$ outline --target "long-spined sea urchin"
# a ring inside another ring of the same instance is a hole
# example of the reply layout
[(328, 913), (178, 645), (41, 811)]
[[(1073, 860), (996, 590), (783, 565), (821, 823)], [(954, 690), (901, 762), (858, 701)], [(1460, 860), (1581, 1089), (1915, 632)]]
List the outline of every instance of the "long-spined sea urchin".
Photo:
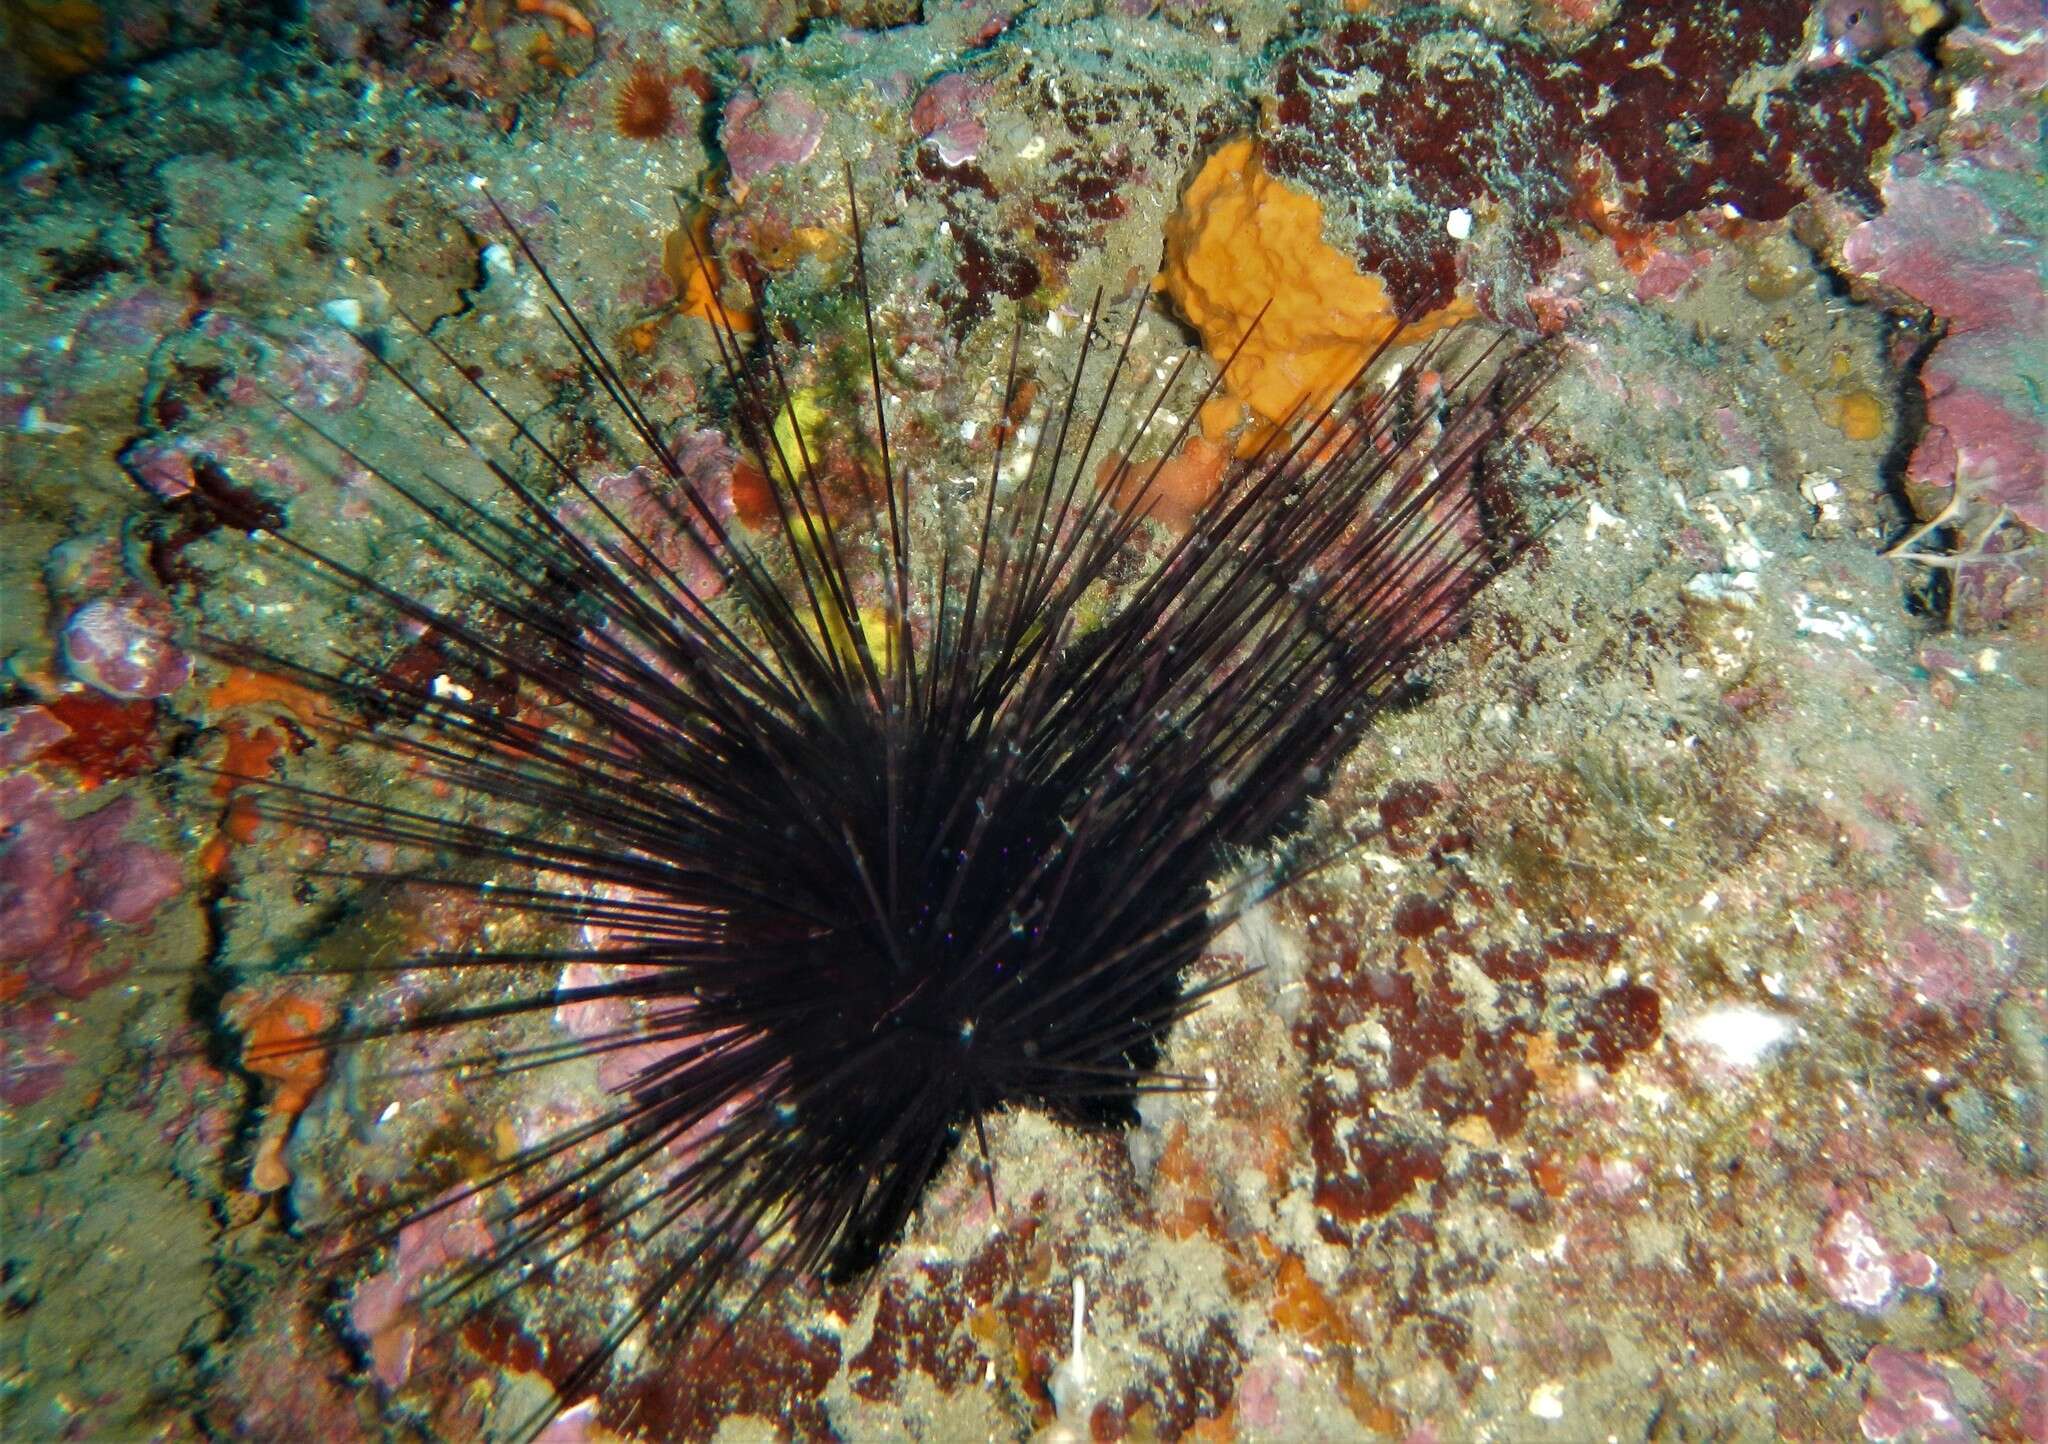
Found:
[[(1190, 1083), (1155, 1071), (1163, 1034), (1236, 976), (1189, 977), (1206, 944), (1258, 895), (1332, 856), (1342, 839), (1296, 836), (1264, 863), (1244, 859), (1290, 834), (1327, 771), (1409, 686), (1410, 669), (1529, 540), (1529, 528), (1488, 526), (1477, 472), (1541, 383), (1542, 367), (1501, 367), (1497, 346), (1466, 363), (1434, 406), (1359, 378), (1324, 409), (1269, 433), (1150, 569), (1124, 579), (1147, 524), (1132, 463), (1090, 468), (1161, 413), (1182, 372), (1145, 396), (1123, 379), (1138, 315), (1109, 348), (1096, 298), (1065, 385), (1032, 419), (1039, 443), (1021, 452), (1018, 344), (1009, 347), (993, 462), (965, 501), (916, 494), (892, 449), (858, 209), (851, 215), (871, 406), (858, 482), (825, 478), (771, 342), (718, 330), (737, 438), (768, 476), (774, 521), (757, 542), (712, 504), (516, 226), (564, 337), (668, 488), (661, 502), (690, 555), (669, 558), (428, 333), (421, 336), (536, 462), (491, 449), (417, 380), (385, 368), (496, 480), (502, 503), (484, 507), (426, 473), (400, 474), (320, 431), (472, 560), (465, 606), (430, 605), (303, 542), (267, 510), (235, 516), (397, 621), (432, 632), (453, 670), (494, 679), (497, 696), (366, 666), (258, 654), (328, 698), (347, 737), (383, 750), (476, 811), (266, 783), (271, 816), (400, 851), (403, 877), (554, 928), (584, 925), (584, 945), (434, 952), (403, 964), (423, 976), (519, 981), (392, 1021), (358, 1020), (338, 1040), (471, 1029), (565, 1006), (604, 1004), (628, 1019), (588, 1037), (484, 1058), (502, 1071), (630, 1050), (640, 1061), (607, 1110), (396, 1210), (379, 1238), (459, 1205), (485, 1203), (494, 1244), (441, 1288), (486, 1291), (631, 1231), (657, 1259), (602, 1336), (557, 1383), (561, 1401), (577, 1399), (635, 1330), (682, 1340), (721, 1309), (740, 1314), (795, 1276), (858, 1276), (898, 1237), (940, 1165), (997, 1110), (1034, 1105), (1078, 1121), (1128, 1120), (1141, 1093)], [(1082, 406), (1084, 376), (1107, 355), (1098, 404)], [(503, 698), (544, 706), (544, 727)]]

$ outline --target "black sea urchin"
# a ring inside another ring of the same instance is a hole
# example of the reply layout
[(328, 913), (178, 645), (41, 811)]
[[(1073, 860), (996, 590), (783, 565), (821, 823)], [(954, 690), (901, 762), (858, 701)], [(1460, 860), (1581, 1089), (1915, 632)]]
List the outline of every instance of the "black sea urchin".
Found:
[[(459, 806), (268, 786), (271, 815), (399, 850), (409, 883), (455, 890), (557, 929), (558, 947), (418, 956), (408, 970), (524, 984), (345, 1032), (344, 1039), (463, 1029), (572, 1004), (606, 1003), (628, 1020), (567, 1045), (495, 1056), (502, 1070), (632, 1048), (640, 1061), (608, 1110), (415, 1205), (400, 1223), (481, 1201), (495, 1242), (454, 1286), (495, 1285), (629, 1232), (652, 1248), (645, 1280), (560, 1390), (573, 1400), (635, 1329), (681, 1337), (730, 1301), (740, 1312), (795, 1275), (857, 1276), (899, 1235), (941, 1163), (997, 1109), (1037, 1106), (1078, 1121), (1128, 1120), (1142, 1091), (1186, 1085), (1154, 1071), (1163, 1034), (1233, 976), (1191, 981), (1189, 965), (1254, 896), (1331, 856), (1341, 843), (1312, 836), (1253, 866), (1243, 858), (1298, 829), (1323, 774), (1408, 687), (1411, 666), (1527, 541), (1527, 528), (1488, 525), (1479, 466), (1538, 384), (1542, 366), (1500, 366), (1491, 347), (1426, 406), (1408, 389), (1357, 384), (1231, 465), (1217, 496), (1146, 566), (1142, 476), (1101, 459), (1176, 392), (1179, 370), (1147, 397), (1123, 379), (1136, 317), (1111, 349), (1091, 313), (1067, 385), (1027, 419), (1013, 339), (993, 463), (968, 498), (916, 495), (891, 447), (858, 213), (852, 217), (873, 414), (848, 421), (867, 438), (857, 481), (825, 477), (771, 346), (720, 331), (736, 436), (770, 478), (774, 525), (750, 537), (703, 493), (522, 236), (569, 345), (635, 436), (689, 555), (669, 557), (481, 384), (469, 382), (536, 464), (489, 450), (420, 384), (391, 372), (491, 472), (502, 504), (480, 507), (432, 477), (363, 464), (474, 563), (463, 606), (430, 606), (301, 542), (270, 516), (239, 518), (438, 644), (451, 674), (492, 679), (490, 692), (344, 662), (331, 669), (264, 654), (328, 697), (349, 736), (397, 756)], [(1107, 364), (1097, 405), (1083, 406), (1084, 375)], [(617, 965), (604, 981), (564, 982), (590, 964)]]

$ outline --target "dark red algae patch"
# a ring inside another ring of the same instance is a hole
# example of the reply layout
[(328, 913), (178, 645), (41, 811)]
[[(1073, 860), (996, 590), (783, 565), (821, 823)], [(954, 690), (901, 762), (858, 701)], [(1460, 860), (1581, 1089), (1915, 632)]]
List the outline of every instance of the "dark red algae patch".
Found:
[(1453, 1140), (1506, 1141), (1523, 1132), (1540, 1082), (1531, 1057), (1577, 1058), (1614, 1072), (1661, 1035), (1661, 999), (1653, 989), (1634, 982), (1589, 987), (1624, 956), (1624, 935), (1586, 927), (1553, 932), (1536, 949), (1518, 950), (1485, 940), (1480, 920), (1498, 912), (1499, 899), (1432, 842), (1467, 831), (1461, 808), (1438, 788), (1396, 783), (1381, 800), (1382, 815), (1398, 822), (1382, 839), (1390, 851), (1435, 862), (1434, 882), (1397, 900), (1384, 932), (1363, 928), (1341, 908), (1324, 914), (1301, 902), (1311, 955), (1325, 961), (1308, 976), (1308, 1002), (1295, 1033), (1311, 1064), (1306, 1120), (1321, 1232), (1330, 1242), (1357, 1246), (1412, 1199), (1413, 1222), (1428, 1227), (1416, 1210), (1442, 1205)]
[[(925, 1261), (880, 1283), (871, 1336), (847, 1364), (853, 1394), (871, 1403), (902, 1405), (915, 1396), (919, 1375), (942, 1395), (985, 1381), (1006, 1395), (998, 1406), (1023, 1436), (1055, 1418), (1049, 1381), (1068, 1348), (1070, 1320), (1065, 1292), (1052, 1281), (1071, 1272), (1070, 1240), (1049, 1236), (1037, 1223), (1050, 1205), (1042, 1194), (1017, 1207), (1017, 1218), (964, 1262)], [(1124, 1389), (1096, 1402), (1086, 1418), (1092, 1440), (1174, 1440), (1228, 1410), (1247, 1353), (1227, 1318), (1212, 1316), (1185, 1331), (1140, 1327), (1132, 1379)], [(1143, 1280), (1125, 1275), (1098, 1281), (1095, 1296), (1103, 1306), (1128, 1318), (1153, 1318), (1156, 1307)]]
[(152, 700), (119, 700), (96, 691), (87, 690), (59, 696), (42, 705), (69, 732), (43, 753), (44, 760), (70, 767), (88, 788), (140, 775), (158, 764), (164, 749), (159, 733), (159, 705)]
[[(730, 1335), (658, 1347), (671, 1350), (663, 1362), (616, 1377), (590, 1395), (601, 1438), (659, 1440), (671, 1444), (700, 1444), (713, 1438), (728, 1417), (752, 1417), (782, 1421), (785, 1438), (816, 1441), (835, 1438), (822, 1396), (842, 1364), (841, 1342), (833, 1333), (793, 1321), (790, 1310), (771, 1305), (736, 1326)], [(510, 1373), (539, 1375), (558, 1385), (592, 1342), (579, 1332), (519, 1321), (509, 1309), (492, 1308), (471, 1317), (459, 1331), (460, 1342), (473, 1358)], [(453, 1349), (450, 1336), (423, 1333), (408, 1396), (441, 1400), (434, 1411), (447, 1437), (462, 1437), (475, 1425), (446, 1415), (470, 1374)]]
[[(1090, 1436), (1101, 1444), (1124, 1440), (1175, 1440), (1183, 1437), (1199, 1420), (1221, 1416), (1233, 1401), (1246, 1351), (1230, 1328), (1221, 1319), (1211, 1319), (1187, 1346), (1168, 1352), (1169, 1367), (1164, 1374), (1148, 1378), (1096, 1406), (1089, 1418)], [(1151, 1336), (1145, 1341), (1158, 1349), (1164, 1341)]]
[(1647, 1047), (1661, 1035), (1661, 998), (1653, 989), (1631, 982), (1604, 991), (1579, 1013), (1568, 1039), (1588, 1061), (1596, 1062), (1611, 1072), (1618, 1069), (1629, 1054)]
[(1752, 221), (1781, 219), (1814, 189), (1842, 192), (1870, 212), (1879, 207), (1870, 167), (1896, 130), (1892, 98), (1874, 73), (1852, 64), (1798, 72), (1789, 83), (1767, 81), (1763, 72), (1794, 62), (1804, 38), (1805, 8), (1737, 0), (1683, 0), (1679, 3), (1633, 5), (1551, 72), (1558, 102), (1584, 119), (1594, 145), (1621, 181), (1624, 208), (1642, 222), (1670, 221), (1707, 206), (1731, 205)]
[[(1894, 136), (1901, 109), (1876, 73), (1853, 63), (1801, 70), (1805, 7), (1740, 0), (1655, 0), (1624, 5), (1611, 23), (1566, 53), (1527, 39), (1497, 37), (1440, 10), (1351, 20), (1281, 56), (1273, 73), (1274, 124), (1264, 139), (1268, 169), (1325, 197), (1341, 215), (1362, 268), (1383, 278), (1398, 306), (1435, 309), (1465, 280), (1503, 314), (1560, 253), (1556, 226), (1577, 213), (1652, 225), (1724, 205), (1751, 221), (1775, 221), (1816, 191), (1841, 195), (1869, 212), (1879, 206), (1871, 168)], [(1500, 218), (1477, 250), (1451, 233), (1453, 211)]]
[(1528, 44), (1497, 39), (1467, 24), (1428, 12), (1417, 20), (1354, 19), (1283, 57), (1274, 73), (1277, 124), (1264, 142), (1267, 168), (1332, 202), (1355, 232), (1352, 248), (1363, 268), (1384, 280), (1398, 308), (1434, 309), (1449, 301), (1458, 283), (1461, 245), (1446, 229), (1451, 212), (1493, 196), (1514, 219), (1511, 251), (1533, 276), (1559, 254), (1549, 223), (1566, 211), (1573, 176), (1558, 163), (1569, 118), (1541, 86), (1549, 67), (1543, 51)]
[(1025, 1405), (1036, 1415), (1050, 1417), (1051, 1401), (1045, 1386), (1065, 1344), (1068, 1322), (1064, 1298), (1047, 1284), (1054, 1259), (1037, 1237), (1042, 1197), (1033, 1200), (1026, 1218), (995, 1236), (964, 1264), (939, 1261), (920, 1264), (915, 1275), (897, 1275), (881, 1283), (873, 1328), (867, 1343), (848, 1363), (852, 1392), (873, 1403), (900, 1399), (907, 1375), (924, 1374), (943, 1393), (981, 1377), (993, 1361), (999, 1377), (1020, 1379), (1028, 1398)]
[(600, 1394), (599, 1418), (613, 1428), (641, 1438), (674, 1441), (710, 1440), (726, 1418), (751, 1415), (781, 1420), (786, 1437), (806, 1440), (835, 1438), (822, 1401), (823, 1392), (840, 1367), (840, 1344), (829, 1334), (788, 1329), (769, 1317), (757, 1316), (740, 1326), (710, 1356), (696, 1361), (686, 1370), (651, 1369), (607, 1386)]
[(1502, 918), (1523, 910), (1512, 879), (1496, 881), (1488, 850), (1472, 840), (1489, 834), (1505, 798), (1522, 807), (1541, 777), (1515, 769), (1481, 775), (1455, 788), (1425, 779), (1390, 780), (1347, 801), (1359, 815), (1379, 814), (1375, 849), (1402, 864), (1400, 888), (1383, 897), (1378, 886), (1331, 879), (1309, 882), (1276, 904), (1304, 941), (1304, 999), (1292, 1033), (1308, 1078), (1301, 1117), (1317, 1231), (1342, 1253), (1341, 1297), (1373, 1300), (1380, 1349), (1438, 1362), (1458, 1396), (1477, 1397), (1498, 1361), (1499, 1321), (1488, 1313), (1496, 1282), (1525, 1267), (1529, 1240), (1570, 1230), (1575, 1191), (1599, 1186), (1602, 1149), (1578, 1127), (1624, 1094), (1608, 1075), (1627, 1075), (1661, 1041), (1664, 1003), (1657, 990), (1633, 978), (1641, 954), (1628, 908), (1591, 906), (1549, 911), (1502, 928)]
[(917, 172), (938, 196), (958, 253), (957, 288), (933, 294), (944, 303), (956, 332), (962, 332), (991, 313), (997, 297), (1021, 302), (1034, 294), (1044, 281), (1041, 269), (1028, 251), (1006, 238), (1001, 228), (982, 224), (974, 208), (976, 197), (984, 204), (994, 204), (999, 192), (984, 170), (970, 161), (948, 166), (930, 145), (920, 146), (915, 159)]
[(1217, 100), (1198, 107), (1160, 81), (1141, 75), (1119, 80), (1099, 76), (1085, 88), (1073, 85), (1069, 68), (1081, 57), (1106, 66), (1118, 59), (1107, 48), (1070, 50), (1059, 59), (1027, 58), (1006, 75), (988, 74), (981, 81), (1033, 117), (1047, 148), (1040, 182), (1027, 190), (1000, 187), (976, 159), (946, 154), (943, 130), (926, 135), (916, 146), (907, 191), (911, 196), (935, 201), (943, 213), (957, 259), (957, 275), (931, 284), (930, 298), (942, 307), (956, 337), (993, 314), (1000, 303), (1064, 289), (1071, 269), (1103, 244), (1110, 227), (1129, 213), (1126, 187), (1161, 183), (1191, 166), (1204, 149), (1244, 126), (1247, 117), (1236, 102)]

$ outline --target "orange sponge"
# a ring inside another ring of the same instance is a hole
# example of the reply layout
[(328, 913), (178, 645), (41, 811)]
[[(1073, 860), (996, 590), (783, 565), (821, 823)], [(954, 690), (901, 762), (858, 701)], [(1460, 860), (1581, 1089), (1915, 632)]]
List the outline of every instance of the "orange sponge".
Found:
[[(1316, 199), (1267, 175), (1250, 139), (1239, 139), (1217, 150), (1190, 184), (1177, 213), (1166, 222), (1166, 266), (1154, 284), (1168, 293), (1220, 364), (1238, 344), (1263, 306), (1268, 308), (1224, 380), (1230, 399), (1211, 401), (1202, 418), (1204, 433), (1217, 440), (1241, 416), (1241, 401), (1268, 421), (1280, 421), (1301, 401), (1320, 408), (1355, 372), (1370, 350), (1399, 326), (1397, 310), (1384, 284), (1322, 238), (1323, 209)], [(1401, 340), (1417, 339), (1474, 313), (1470, 303), (1460, 298), (1412, 323)]]
[(680, 311), (745, 334), (753, 331), (755, 322), (751, 311), (726, 306), (718, 294), (722, 279), (717, 262), (711, 258), (708, 211), (700, 211), (692, 222), (690, 233), (679, 228), (665, 236), (664, 270), (677, 289)]

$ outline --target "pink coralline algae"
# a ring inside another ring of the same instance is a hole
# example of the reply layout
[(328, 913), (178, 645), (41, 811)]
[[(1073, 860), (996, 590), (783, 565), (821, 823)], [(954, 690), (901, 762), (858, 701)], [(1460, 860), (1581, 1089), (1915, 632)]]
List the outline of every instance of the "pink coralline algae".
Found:
[[(234, 369), (207, 367), (194, 373), (208, 377), (191, 395), (172, 385), (153, 393), (150, 409), (160, 428), (133, 441), (118, 457), (123, 467), (138, 484), (162, 500), (175, 501), (201, 491), (226, 516), (236, 509), (220, 492), (223, 485), (254, 486), (292, 496), (307, 490), (306, 465), (290, 447), (279, 447), (266, 425), (275, 421), (279, 402), (301, 413), (341, 413), (356, 407), (366, 395), (369, 362), (362, 346), (342, 327), (313, 323), (280, 338), (223, 313), (203, 313), (180, 339), (218, 357), (224, 352)], [(211, 487), (204, 472), (210, 462), (215, 469)]]
[[(700, 1044), (708, 1034), (682, 1031), (686, 1019), (680, 1007), (642, 1013), (620, 998), (576, 997), (581, 991), (614, 986), (647, 969), (635, 964), (577, 961), (566, 965), (557, 984), (560, 1001), (554, 1013), (556, 1025), (577, 1038), (606, 1042), (597, 1060), (598, 1085), (613, 1093), (627, 1092), (639, 1079)], [(687, 1157), (743, 1107), (752, 1094), (726, 1102), (717, 1111), (668, 1141), (667, 1150), (673, 1157)], [(613, 929), (589, 924), (582, 930), (586, 944), (594, 950), (630, 946), (630, 942), (616, 941)], [(636, 1034), (659, 1034), (640, 1041), (626, 1041)]]
[(112, 296), (94, 306), (81, 319), (73, 333), (70, 352), (82, 358), (100, 351), (131, 353), (153, 346), (180, 325), (190, 312), (190, 301), (150, 286)]
[(1308, 1382), (1308, 1366), (1298, 1359), (1284, 1355), (1255, 1361), (1241, 1376), (1236, 1400), (1239, 1421), (1249, 1429), (1265, 1435), (1300, 1426), (1301, 1421), (1293, 1417), (1288, 1404), (1302, 1393)]
[(77, 1058), (58, 1041), (68, 1029), (52, 1002), (45, 998), (26, 998), (0, 1005), (0, 1105), (25, 1108), (56, 1091), (62, 1084), (64, 1073)]
[(1825, 1291), (1840, 1304), (1864, 1313), (1879, 1313), (1896, 1303), (1903, 1289), (1929, 1287), (1936, 1277), (1936, 1266), (1928, 1256), (1920, 1252), (1895, 1253), (1855, 1208), (1842, 1208), (1826, 1223), (1817, 1239), (1814, 1252), (1816, 1270)]
[(230, 400), (260, 407), (271, 394), (281, 395), (300, 410), (338, 412), (350, 409), (362, 401), (367, 391), (368, 358), (363, 348), (348, 331), (338, 325), (314, 322), (279, 340), (231, 316), (207, 316), (202, 331), (209, 337), (248, 345), (263, 358), (260, 378), (239, 374), (226, 384)]
[(35, 350), (0, 374), (0, 428), (15, 430), (65, 426), (79, 389), (90, 384), (84, 373), (107, 357), (145, 356), (166, 336), (184, 324), (191, 303), (149, 286), (110, 296), (84, 312), (60, 346)]
[(1957, 503), (1974, 515), (2001, 508), (2035, 530), (2048, 530), (2048, 423), (2026, 384), (2048, 314), (2048, 293), (2024, 246), (2026, 232), (1953, 174), (1933, 173), (1889, 178), (1884, 185), (1885, 213), (1852, 232), (1843, 244), (1844, 266), (1893, 295), (1926, 308), (1946, 332), (1920, 374), (1927, 399), (1927, 428), (1908, 465), (1910, 480), (1937, 491), (1954, 493)]
[(350, 1328), (369, 1345), (373, 1372), (386, 1388), (397, 1389), (409, 1378), (420, 1325), (413, 1306), (424, 1280), (448, 1264), (485, 1255), (493, 1246), (478, 1196), (471, 1194), (401, 1228), (391, 1268), (358, 1285), (350, 1306)]
[(2010, 975), (1999, 964), (1995, 944), (1980, 932), (1934, 923), (1918, 925), (1905, 935), (1903, 951), (1891, 961), (1888, 971), (1912, 994), (1912, 998), (1952, 1012), (1989, 1004)]
[(1636, 298), (1646, 301), (1674, 299), (1686, 290), (1711, 261), (1713, 252), (1704, 250), (1680, 252), (1659, 249), (1651, 258), (1638, 278), (1635, 290)]
[[(621, 998), (588, 995), (650, 970), (648, 966), (581, 959), (565, 965), (557, 983), (556, 1026), (575, 1037), (604, 1045), (597, 1057), (598, 1085), (612, 1093), (624, 1093), (679, 1055), (699, 1046), (710, 1033), (690, 1033), (683, 1005), (643, 1010)], [(754, 1094), (750, 1092), (722, 1104), (716, 1111), (667, 1141), (665, 1148), (670, 1157), (687, 1158), (747, 1105)], [(610, 949), (627, 950), (635, 945), (634, 933), (599, 923), (585, 923), (580, 939), (594, 957)], [(545, 1099), (536, 1094), (534, 1101), (541, 1106), (529, 1113), (521, 1139), (532, 1147), (570, 1121), (549, 1117)], [(629, 890), (605, 888), (599, 894), (609, 900), (629, 900), (634, 896)]]
[[(17, 771), (0, 778), (0, 966), (0, 981), (8, 985), (0, 1009), (0, 1105), (26, 1107), (56, 1092), (75, 1056), (63, 1043), (72, 1023), (57, 1000), (83, 998), (114, 981), (125, 968), (97, 966), (106, 926), (145, 927), (184, 884), (178, 859), (129, 836), (140, 809), (134, 798), (125, 798), (74, 819), (61, 816), (60, 794), (34, 772)], [(6, 765), (25, 764), (70, 737), (69, 730), (44, 708), (13, 709), (0, 727)]]
[(177, 858), (127, 836), (140, 811), (134, 798), (124, 798), (74, 820), (61, 817), (54, 791), (33, 774), (19, 773), (0, 779), (0, 835), (6, 839), (0, 854), (0, 961), (25, 962), (30, 980), (66, 997), (81, 998), (114, 980), (119, 970), (95, 970), (101, 924), (141, 927), (151, 921), (160, 907), (183, 888), (183, 872)]
[(959, 73), (947, 74), (928, 86), (911, 107), (911, 124), (916, 133), (935, 149), (941, 161), (951, 168), (975, 159), (987, 138), (987, 129), (974, 113), (989, 97), (992, 87)]
[(206, 487), (199, 470), (208, 462), (231, 465), (238, 483), (259, 485), (268, 491), (294, 496), (307, 490), (307, 478), (302, 466), (291, 453), (269, 444), (246, 427), (218, 419), (171, 435), (135, 442), (120, 455), (121, 464), (138, 483), (163, 500), (176, 500)]
[(2037, 96), (2048, 87), (2048, 21), (2038, 0), (1975, 0), (1976, 24), (1956, 27), (1942, 38), (1943, 64), (1959, 69), (1967, 62), (1978, 70), (1977, 83), (1985, 87), (1976, 110), (1994, 112), (2013, 105), (2025, 112), (2008, 118), (2038, 137)]
[(1980, 1313), (1985, 1327), (1964, 1353), (1971, 1369), (1991, 1384), (2003, 1403), (2011, 1410), (2021, 1437), (2031, 1441), (2048, 1441), (2048, 1342), (2043, 1341), (2033, 1326), (2033, 1310), (1995, 1275), (1987, 1273), (1972, 1292), (1972, 1302)]
[[(578, 496), (561, 508), (561, 516), (586, 536), (613, 541), (612, 523), (599, 516), (599, 505), (633, 537), (633, 561), (644, 563), (650, 556), (706, 601), (724, 590), (724, 577), (691, 536), (690, 525), (704, 529), (705, 519), (681, 490), (658, 478), (653, 468), (638, 467), (629, 472), (604, 476), (588, 484), (597, 505)], [(709, 430), (684, 433), (669, 445), (684, 480), (723, 528), (734, 520), (731, 480), (739, 455), (721, 434)]]
[(211, 449), (190, 438), (177, 438), (169, 441), (140, 443), (123, 453), (121, 460), (132, 476), (154, 495), (165, 500), (174, 500), (188, 495), (195, 489), (194, 462), (199, 457), (212, 455)]
[[(573, 1036), (584, 1039), (606, 1039), (615, 1044), (597, 1057), (597, 1073), (600, 1086), (612, 1092), (622, 1091), (643, 1070), (677, 1053), (684, 1045), (672, 1040), (620, 1044), (624, 1037), (641, 1029), (633, 1008), (622, 999), (598, 997), (559, 1003), (554, 1014), (557, 1025)], [(628, 964), (607, 964), (579, 961), (566, 965), (558, 983), (558, 994), (572, 999), (581, 991), (619, 985), (635, 975), (657, 970)], [(602, 948), (605, 944), (599, 939), (591, 945)]]
[(67, 609), (92, 598), (117, 591), (126, 581), (122, 546), (115, 537), (104, 534), (87, 534), (69, 538), (52, 548), (45, 563), (44, 575), (52, 600)]
[(2024, 1334), (2031, 1322), (2031, 1308), (1994, 1275), (1986, 1274), (1973, 1292), (1972, 1300), (1995, 1330)]
[(0, 711), (0, 767), (10, 768), (23, 766), (41, 756), (71, 735), (71, 730), (48, 708), (34, 705)]
[(1978, 1436), (1962, 1416), (1960, 1406), (1944, 1372), (1923, 1355), (1881, 1345), (1871, 1350), (1865, 1361), (1873, 1377), (1859, 1421), (1863, 1436), (1875, 1444), (1969, 1444)]
[(131, 700), (164, 697), (181, 689), (190, 678), (190, 660), (170, 637), (174, 623), (168, 603), (154, 594), (132, 587), (115, 597), (96, 599), (75, 610), (62, 630), (61, 647), (66, 667), (74, 677), (110, 695)]
[(746, 184), (777, 168), (802, 163), (813, 154), (824, 134), (824, 113), (795, 89), (783, 88), (762, 97), (746, 91), (736, 95), (726, 104), (719, 138), (735, 181)]
[(347, 1441), (366, 1436), (354, 1390), (347, 1385), (355, 1371), (324, 1319), (324, 1307), (299, 1290), (282, 1289), (254, 1300), (240, 1326), (252, 1346), (232, 1353), (210, 1392), (203, 1426), (216, 1437), (261, 1440)]

